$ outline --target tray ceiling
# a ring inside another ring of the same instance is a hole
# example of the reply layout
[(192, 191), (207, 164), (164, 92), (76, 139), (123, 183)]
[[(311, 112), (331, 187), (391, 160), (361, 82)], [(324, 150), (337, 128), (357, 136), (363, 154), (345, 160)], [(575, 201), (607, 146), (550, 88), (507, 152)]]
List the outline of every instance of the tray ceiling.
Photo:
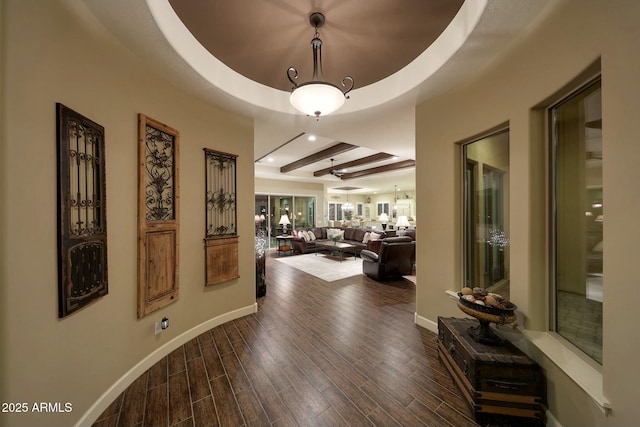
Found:
[(312, 2), (293, 0), (266, 1), (260, 0), (209, 1), (169, 0), (178, 16), (193, 35), (210, 53), (232, 69), (250, 79), (270, 87), (287, 91), (292, 87), (285, 75), (289, 65), (299, 69), (301, 82), (310, 80), (312, 73), (312, 51), (310, 45), (314, 32), (307, 18), (313, 12), (323, 12), (327, 22), (318, 30), (323, 41), (323, 65), (325, 80), (338, 84), (346, 74), (354, 78), (356, 88), (361, 88), (385, 78), (401, 69), (427, 49), (449, 24), (462, 5), (463, 0), (436, 0), (402, 1), (397, 0), (335, 1), (320, 0)]

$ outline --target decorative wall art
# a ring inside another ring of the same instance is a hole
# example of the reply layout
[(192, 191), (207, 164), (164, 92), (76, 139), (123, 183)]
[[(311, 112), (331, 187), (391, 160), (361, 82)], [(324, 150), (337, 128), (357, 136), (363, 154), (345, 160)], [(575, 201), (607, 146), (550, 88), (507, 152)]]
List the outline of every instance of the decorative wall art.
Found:
[(179, 131), (139, 113), (138, 157), (139, 161), (138, 194), (138, 319), (179, 299), (178, 265), (179, 209)]
[(61, 104), (56, 103), (57, 121), (58, 168), (57, 173), (58, 195), (58, 261), (59, 317), (63, 318), (108, 293), (107, 266), (107, 235), (106, 218), (105, 151), (104, 128), (92, 121)]
[(206, 209), (205, 240), (205, 282), (206, 286), (227, 282), (239, 277), (238, 260), (237, 212), (236, 199), (236, 155), (205, 149), (205, 174), (206, 184), (205, 205)]

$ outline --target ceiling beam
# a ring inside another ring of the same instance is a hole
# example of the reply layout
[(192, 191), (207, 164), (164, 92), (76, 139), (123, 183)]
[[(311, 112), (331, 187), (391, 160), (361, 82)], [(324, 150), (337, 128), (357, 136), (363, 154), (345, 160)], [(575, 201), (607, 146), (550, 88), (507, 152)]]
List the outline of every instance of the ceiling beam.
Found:
[(406, 168), (415, 167), (415, 160), (406, 160), (382, 166), (342, 174), (340, 178), (343, 180), (355, 178), (375, 174), (387, 172)]
[(375, 154), (358, 159), (348, 162), (322, 169), (314, 172), (314, 176), (317, 177), (323, 176), (329, 174), (333, 170), (339, 170), (351, 167), (353, 167), (385, 160), (393, 157), (393, 155), (385, 153), (377, 153)]
[(319, 161), (353, 149), (358, 148), (357, 146), (347, 143), (341, 142), (328, 148), (281, 167), (280, 170), (281, 173), (286, 173), (305, 166), (315, 163)]

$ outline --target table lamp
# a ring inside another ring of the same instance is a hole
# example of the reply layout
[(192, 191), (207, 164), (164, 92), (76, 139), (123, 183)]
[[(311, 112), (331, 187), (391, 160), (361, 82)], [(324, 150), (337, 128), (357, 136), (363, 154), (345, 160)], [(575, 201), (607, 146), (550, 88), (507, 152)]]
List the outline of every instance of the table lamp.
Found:
[(409, 221), (407, 216), (402, 215), (400, 216), (399, 216), (397, 221), (395, 225), (398, 230), (399, 230), (398, 234), (400, 235), (404, 235), (405, 231), (410, 225)]
[(279, 224), (283, 226), (283, 234), (285, 234), (287, 233), (286, 229), (288, 224), (291, 224), (289, 219), (287, 215), (285, 214), (283, 214), (280, 219)]
[(378, 220), (381, 223), (383, 231), (384, 230), (386, 230), (386, 227), (389, 219), (387, 214), (383, 212), (379, 217)]

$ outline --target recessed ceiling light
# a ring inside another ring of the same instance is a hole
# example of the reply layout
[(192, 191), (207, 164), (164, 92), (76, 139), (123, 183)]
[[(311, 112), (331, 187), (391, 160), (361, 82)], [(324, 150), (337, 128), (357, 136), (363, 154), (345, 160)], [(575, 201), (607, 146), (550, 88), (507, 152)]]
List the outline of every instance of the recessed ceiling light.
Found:
[(267, 160), (267, 161), (272, 162), (275, 160), (271, 157), (270, 156)]
[(397, 160), (400, 158), (398, 156), (394, 156), (393, 155), (392, 160)]
[(309, 142), (310, 141), (314, 141), (316, 140), (316, 136), (312, 134), (311, 133), (308, 137)]

